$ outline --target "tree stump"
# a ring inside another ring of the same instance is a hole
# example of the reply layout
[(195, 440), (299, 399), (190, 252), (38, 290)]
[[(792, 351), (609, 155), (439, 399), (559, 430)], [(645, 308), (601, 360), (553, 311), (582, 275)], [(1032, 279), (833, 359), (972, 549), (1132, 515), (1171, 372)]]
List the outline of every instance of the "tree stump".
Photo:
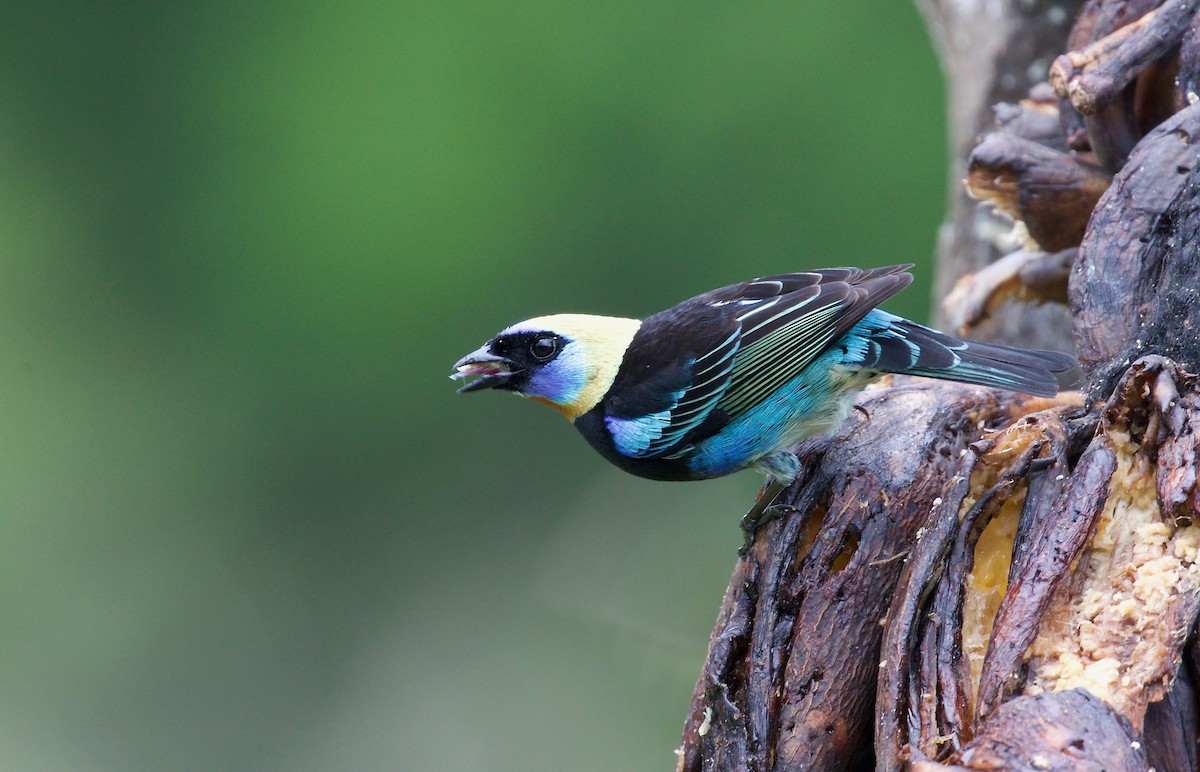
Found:
[[(968, 188), (1017, 223), (1021, 248), (982, 266), (975, 265), (986, 233), (974, 212), (954, 203), (941, 265), (974, 267), (950, 291), (945, 319), (982, 338), (1022, 329), (1030, 305), (1066, 305), (1081, 369), (1081, 388), (1050, 400), (969, 386), (895, 377), (864, 390), (855, 412), (830, 436), (810, 439), (797, 448), (803, 471), (781, 498), (783, 515), (762, 528), (729, 582), (684, 728), (679, 770), (996, 769), (1194, 770), (1200, 733), (1197, 703), (1200, 651), (1193, 634), (1200, 607), (1200, 207), (1199, 0), (1090, 0), (1075, 14), (1060, 57), (1044, 56), (1050, 83), (1030, 85), (1025, 99), (996, 108), (996, 127), (964, 160)], [(957, 40), (957, 55), (981, 25), (948, 0), (925, 7), (943, 39)], [(977, 46), (976, 55), (1014, 56), (1011, 46)], [(1003, 73), (998, 60), (963, 72)], [(979, 16), (998, 4), (963, 3)], [(1002, 36), (1021, 26), (1010, 17)]]

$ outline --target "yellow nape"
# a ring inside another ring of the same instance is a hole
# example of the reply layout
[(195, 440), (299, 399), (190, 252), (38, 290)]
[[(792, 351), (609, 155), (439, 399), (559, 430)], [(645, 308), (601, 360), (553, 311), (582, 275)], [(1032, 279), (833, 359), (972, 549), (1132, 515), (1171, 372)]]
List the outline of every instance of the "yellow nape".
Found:
[(560, 333), (582, 349), (575, 355), (579, 364), (585, 368), (584, 384), (573, 400), (560, 404), (537, 396), (532, 398), (555, 409), (572, 421), (591, 410), (606, 394), (614, 381), (626, 351), (641, 324), (638, 319), (581, 314), (557, 314), (527, 320), (519, 325), (523, 328), (535, 328)]

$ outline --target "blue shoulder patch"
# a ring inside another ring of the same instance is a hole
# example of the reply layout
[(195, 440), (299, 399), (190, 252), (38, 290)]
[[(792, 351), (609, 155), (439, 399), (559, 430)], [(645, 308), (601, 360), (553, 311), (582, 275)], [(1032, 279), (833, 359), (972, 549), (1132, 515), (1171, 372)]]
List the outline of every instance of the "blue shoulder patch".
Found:
[(615, 447), (623, 455), (633, 458), (642, 458), (656, 455), (677, 442), (678, 438), (669, 434), (678, 418), (674, 413), (679, 407), (680, 401), (688, 390), (685, 388), (670, 394), (670, 406), (660, 411), (632, 418), (620, 418), (606, 415), (604, 420)]
[(617, 418), (609, 416), (605, 417), (605, 424), (612, 438), (615, 448), (623, 455), (633, 458), (643, 457), (654, 441), (660, 438), (665, 430), (671, 423), (671, 410), (667, 409), (655, 413), (630, 419)]

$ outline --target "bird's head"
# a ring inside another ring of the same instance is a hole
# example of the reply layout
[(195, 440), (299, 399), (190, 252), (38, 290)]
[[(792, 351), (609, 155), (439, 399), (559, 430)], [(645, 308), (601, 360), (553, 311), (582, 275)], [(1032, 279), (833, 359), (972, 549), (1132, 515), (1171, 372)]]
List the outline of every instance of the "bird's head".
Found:
[(562, 314), (531, 319), (506, 328), (481, 347), (458, 361), (451, 378), (478, 377), (459, 388), (460, 393), (486, 389), (506, 390), (548, 404), (572, 420), (587, 412), (603, 398), (616, 376), (626, 349), (640, 325), (639, 320), (576, 314)]

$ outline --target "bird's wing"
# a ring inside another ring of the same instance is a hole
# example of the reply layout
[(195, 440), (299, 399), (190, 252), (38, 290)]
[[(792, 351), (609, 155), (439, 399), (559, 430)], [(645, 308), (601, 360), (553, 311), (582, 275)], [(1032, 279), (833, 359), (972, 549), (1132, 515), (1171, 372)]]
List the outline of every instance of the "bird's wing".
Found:
[(720, 308), (700, 303), (694, 299), (645, 320), (626, 352), (621, 368), (605, 400), (605, 424), (616, 448), (623, 455), (634, 458), (648, 458), (662, 455), (705, 421), (729, 383), (740, 341), (740, 327), (733, 316)]
[[(775, 295), (746, 306), (737, 317), (742, 328), (741, 345), (729, 386), (716, 406), (731, 418), (746, 412), (799, 374), (874, 308), (910, 283), (913, 277), (904, 271), (910, 266), (901, 265), (867, 270), (849, 268), (824, 270), (762, 278), (752, 282), (768, 289), (773, 285), (780, 287)], [(801, 282), (813, 282), (798, 289), (791, 288)]]
[(606, 401), (606, 425), (618, 451), (628, 457), (645, 458), (673, 455), (713, 433), (791, 379), (876, 305), (911, 282), (904, 265), (872, 270), (832, 269), (765, 277), (712, 291), (646, 319), (632, 343)]

